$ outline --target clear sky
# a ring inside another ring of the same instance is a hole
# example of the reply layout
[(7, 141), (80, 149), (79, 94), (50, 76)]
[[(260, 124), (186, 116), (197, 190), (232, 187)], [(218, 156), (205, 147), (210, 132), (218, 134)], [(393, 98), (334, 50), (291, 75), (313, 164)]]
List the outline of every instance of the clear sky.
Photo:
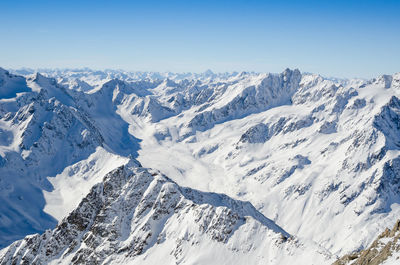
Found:
[(400, 0), (301, 0), (271, 1), (266, 0), (196, 1), (160, 1), (148, 0), (138, 1), (110, 0), (106, 1), (64, 0), (0, 0), (0, 66), (6, 68), (32, 67), (61, 68), (67, 67), (78, 68), (82, 67), (153, 71), (200, 72), (210, 69), (216, 72), (235, 71), (280, 72), (286, 67), (298, 68), (302, 71), (318, 73), (328, 76), (369, 78), (385, 73), (400, 72)]

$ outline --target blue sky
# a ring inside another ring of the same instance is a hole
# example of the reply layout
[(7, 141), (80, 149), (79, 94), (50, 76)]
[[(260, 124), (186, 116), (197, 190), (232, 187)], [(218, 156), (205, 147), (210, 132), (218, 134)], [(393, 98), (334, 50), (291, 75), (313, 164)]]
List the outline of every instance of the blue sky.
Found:
[(237, 71), (280, 72), (286, 67), (298, 68), (302, 71), (318, 73), (328, 76), (369, 78), (385, 73), (400, 72), (400, 0), (359, 0), (258, 1), (254, 0), (240, 1), (152, 1), (126, 1), (122, 0), (106, 1), (63, 1), (1, 0), (0, 5), (0, 66), (7, 68), (71, 67), (75, 68), (88, 67), (96, 69), (110, 68), (115, 69), (186, 72), (191, 71), (200, 72), (210, 69), (216, 72)]

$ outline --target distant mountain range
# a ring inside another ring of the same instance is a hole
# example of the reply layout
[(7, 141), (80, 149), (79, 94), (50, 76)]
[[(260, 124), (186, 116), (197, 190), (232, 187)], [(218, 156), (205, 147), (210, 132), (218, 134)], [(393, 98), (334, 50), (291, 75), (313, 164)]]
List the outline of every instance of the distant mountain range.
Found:
[[(188, 73), (183, 74), (143, 72), (75, 70), (43, 70), (40, 74), (30, 69), (8, 71), (0, 68), (0, 235), (0, 264), (299, 264), (331, 264), (342, 257), (339, 264), (350, 264), (363, 255), (359, 251), (370, 246), (386, 227), (393, 227), (400, 215), (400, 73), (381, 76), (371, 80), (325, 78), (318, 75), (287, 69), (279, 74), (242, 72), (217, 74), (209, 71), (200, 74)], [(399, 251), (394, 247), (378, 264), (391, 260)]]

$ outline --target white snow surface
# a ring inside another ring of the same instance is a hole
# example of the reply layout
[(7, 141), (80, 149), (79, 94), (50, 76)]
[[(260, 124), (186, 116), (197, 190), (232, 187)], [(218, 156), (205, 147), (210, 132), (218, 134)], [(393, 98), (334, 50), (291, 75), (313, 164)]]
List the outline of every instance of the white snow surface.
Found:
[(94, 185), (102, 181), (103, 176), (107, 173), (116, 168), (127, 163), (129, 159), (125, 157), (116, 155), (108, 152), (100, 146), (97, 150), (86, 159), (65, 168), (62, 173), (58, 174), (53, 178), (48, 178), (54, 189), (50, 191), (43, 191), (46, 202), (44, 211), (55, 218), (59, 221), (77, 207), (82, 198), (86, 196)]
[[(78, 70), (44, 70), (42, 76), (25, 69), (20, 77), (0, 70), (0, 91), (6, 85), (0, 98), (0, 196), (5, 203), (0, 208), (0, 246), (4, 246), (29, 234), (52, 228), (75, 208), (93, 185), (99, 182), (105, 173), (127, 162), (129, 157), (134, 157), (145, 167), (157, 169), (180, 185), (206, 192), (224, 193), (234, 199), (248, 201), (261, 213), (302, 242), (310, 242), (335, 255), (341, 256), (369, 245), (384, 227), (393, 225), (400, 215), (400, 74), (386, 75), (370, 80), (351, 80), (329, 79), (313, 74), (302, 74), (297, 70), (286, 70), (280, 74), (247, 73), (215, 74), (211, 72), (200, 74), (187, 74)], [(215, 253), (227, 251), (225, 247), (205, 242), (181, 252), (194, 258), (183, 263), (226, 262)], [(166, 259), (175, 262), (166, 248), (151, 248), (130, 262), (144, 264)], [(249, 259), (245, 254), (230, 257), (240, 265)], [(310, 260), (319, 256), (314, 250), (303, 248)], [(115, 262), (128, 262), (122, 257), (115, 257)], [(280, 264), (292, 264), (282, 260)]]

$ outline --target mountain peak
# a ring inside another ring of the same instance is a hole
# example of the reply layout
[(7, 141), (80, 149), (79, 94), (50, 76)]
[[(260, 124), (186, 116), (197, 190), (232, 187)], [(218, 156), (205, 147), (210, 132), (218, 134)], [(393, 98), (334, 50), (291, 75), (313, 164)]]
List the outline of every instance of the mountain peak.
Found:
[(210, 77), (214, 75), (214, 72), (209, 69), (207, 69), (204, 73), (203, 71), (203, 75), (207, 77)]
[[(36, 262), (43, 263), (62, 261), (77, 264), (85, 260), (85, 263), (101, 263), (105, 261), (136, 260), (140, 263), (143, 258), (152, 260), (161, 259), (168, 261), (184, 257), (189, 258), (197, 252), (196, 243), (203, 239), (202, 252), (195, 255), (205, 258), (223, 251), (225, 260), (234, 261), (238, 257), (234, 254), (238, 251), (255, 262), (260, 260), (255, 253), (271, 250), (282, 259), (286, 258), (294, 260), (299, 258), (295, 243), (286, 232), (260, 213), (249, 203), (234, 200), (224, 195), (203, 192), (181, 187), (158, 172), (136, 167), (122, 166), (106, 174), (102, 183), (96, 184), (75, 210), (70, 213), (55, 229), (46, 231), (42, 236), (37, 234), (16, 242), (1, 252), (0, 263), (12, 263), (18, 260), (28, 263)], [(251, 234), (260, 241), (251, 248), (246, 248), (247, 238)], [(158, 256), (153, 255), (147, 256), (147, 252), (163, 249), (169, 250)], [(316, 259), (326, 259), (323, 254)], [(236, 245), (231, 249), (232, 244)]]

